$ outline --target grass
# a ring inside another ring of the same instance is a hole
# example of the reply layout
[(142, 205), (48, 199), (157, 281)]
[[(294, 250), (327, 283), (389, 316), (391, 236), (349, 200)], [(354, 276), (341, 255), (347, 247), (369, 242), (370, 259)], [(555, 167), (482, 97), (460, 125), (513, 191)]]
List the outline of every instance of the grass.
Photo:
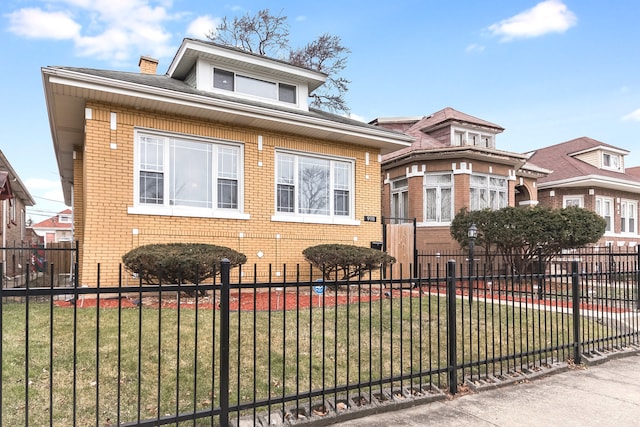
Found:
[[(28, 304), (4, 303), (2, 309), (2, 425), (49, 425), (108, 425), (219, 407), (219, 379), (220, 312), (216, 310), (138, 308), (121, 310), (88, 308), (78, 309), (55, 307), (46, 302), (32, 302)], [(417, 386), (430, 383), (446, 388), (446, 375), (435, 371), (446, 369), (447, 357), (446, 301), (441, 297), (426, 295), (419, 298), (397, 297), (376, 301), (321, 309), (317, 308), (282, 312), (232, 312), (230, 318), (230, 404), (234, 404), (286, 397), (311, 390), (380, 382), (379, 386), (361, 386), (358, 392), (368, 393), (389, 385), (381, 380), (404, 375), (415, 375), (414, 380), (403, 379), (403, 385)], [(568, 350), (572, 328), (571, 315), (537, 311), (517, 303), (502, 305), (480, 300), (471, 305), (459, 299), (457, 321), (458, 360), (465, 363), (461, 376), (495, 375), (552, 357), (562, 360), (572, 356)], [(607, 336), (606, 327), (585, 320), (592, 334)], [(529, 352), (527, 357), (507, 357), (518, 352)], [(478, 365), (473, 363), (487, 359), (503, 359)], [(214, 424), (215, 419), (201, 420), (202, 425)]]

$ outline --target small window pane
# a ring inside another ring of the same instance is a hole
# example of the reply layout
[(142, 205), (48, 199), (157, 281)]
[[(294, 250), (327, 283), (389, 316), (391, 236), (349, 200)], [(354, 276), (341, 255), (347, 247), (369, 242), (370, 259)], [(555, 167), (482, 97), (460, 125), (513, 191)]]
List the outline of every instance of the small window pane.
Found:
[(218, 150), (218, 176), (221, 178), (225, 178), (238, 179), (238, 149), (231, 147), (220, 147)]
[(296, 104), (296, 87), (294, 86), (284, 84), (280, 83), (279, 86), (279, 101), (286, 102)]
[(218, 208), (229, 209), (238, 209), (238, 184), (236, 180), (222, 179), (218, 179)]
[(294, 212), (295, 206), (295, 191), (293, 185), (289, 185), (277, 184), (277, 208), (278, 212), (285, 212), (290, 213)]
[(276, 83), (266, 81), (238, 75), (236, 77), (236, 91), (238, 92), (270, 99), (277, 99), (277, 87)]
[(163, 173), (140, 171), (140, 203), (151, 204), (163, 204)]
[(234, 91), (234, 74), (228, 71), (219, 69), (214, 69), (214, 87), (225, 90)]
[(344, 190), (335, 190), (334, 195), (334, 206), (335, 215), (345, 216), (349, 216), (349, 192)]

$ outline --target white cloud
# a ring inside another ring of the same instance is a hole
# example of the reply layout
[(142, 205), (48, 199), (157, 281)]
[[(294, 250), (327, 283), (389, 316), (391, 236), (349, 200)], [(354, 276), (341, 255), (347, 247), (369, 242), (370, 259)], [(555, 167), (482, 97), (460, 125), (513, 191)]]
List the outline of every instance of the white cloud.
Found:
[(638, 109), (624, 116), (622, 119), (626, 121), (636, 121), (640, 122), (640, 109)]
[(176, 49), (171, 45), (173, 36), (166, 28), (167, 23), (179, 19), (182, 15), (168, 13), (172, 1), (134, 0), (58, 0), (54, 2), (47, 2), (47, 10), (39, 8), (23, 8), (8, 14), (10, 22), (9, 31), (17, 35), (24, 37), (59, 40), (63, 39), (72, 40), (75, 46), (77, 55), (90, 56), (116, 63), (132, 63), (131, 59), (143, 54), (155, 57), (170, 57)]
[(80, 32), (81, 26), (77, 23), (65, 12), (47, 12), (37, 8), (27, 8), (18, 10), (7, 15), (9, 19), (9, 31), (20, 36), (30, 38), (49, 38), (58, 40), (71, 39), (77, 38)]
[(492, 25), (488, 28), (491, 33), (496, 36), (500, 36), (502, 41), (508, 41), (520, 38), (531, 38), (541, 36), (550, 33), (563, 33), (573, 26), (577, 24), (577, 18), (561, 0), (547, 0), (537, 4), (537, 5), (514, 16)]
[(473, 44), (468, 45), (465, 50), (468, 53), (476, 52), (479, 53), (484, 51), (485, 50), (485, 46), (473, 43)]
[(196, 38), (201, 39), (205, 39), (207, 34), (208, 34), (213, 30), (221, 23), (221, 19), (212, 17), (208, 15), (198, 17), (189, 24), (186, 31), (187, 35)]

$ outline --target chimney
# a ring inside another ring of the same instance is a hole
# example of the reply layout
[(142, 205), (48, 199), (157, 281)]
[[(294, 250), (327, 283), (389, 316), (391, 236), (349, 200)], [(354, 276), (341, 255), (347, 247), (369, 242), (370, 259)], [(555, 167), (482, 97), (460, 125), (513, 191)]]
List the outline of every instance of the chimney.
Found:
[(139, 66), (141, 74), (156, 74), (157, 67), (159, 60), (146, 56), (141, 56), (139, 62)]

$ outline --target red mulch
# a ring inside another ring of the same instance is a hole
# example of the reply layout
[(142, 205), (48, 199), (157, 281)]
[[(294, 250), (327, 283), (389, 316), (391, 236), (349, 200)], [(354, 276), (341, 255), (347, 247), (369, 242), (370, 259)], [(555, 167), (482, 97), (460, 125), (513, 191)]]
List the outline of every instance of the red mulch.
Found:
[[(328, 289), (323, 296), (307, 291), (298, 293), (294, 290), (290, 291), (278, 290), (253, 292), (249, 291), (238, 291), (230, 293), (230, 302), (229, 307), (231, 311), (269, 311), (292, 310), (297, 308), (324, 307), (374, 301), (384, 298), (399, 298), (402, 292), (402, 297), (418, 297), (422, 292), (418, 289), (399, 291), (401, 290), (385, 291), (382, 295), (378, 292), (368, 293), (363, 293), (352, 292), (348, 295), (343, 291), (336, 292)], [(480, 301), (500, 300), (518, 303), (570, 308), (572, 302), (549, 299), (540, 300), (536, 297), (519, 298), (512, 295), (494, 295), (490, 292), (479, 289), (474, 293), (473, 300)], [(100, 308), (133, 308), (138, 307), (137, 300), (122, 298), (100, 298)], [(143, 298), (143, 306), (153, 308), (178, 308), (178, 300), (174, 298), (163, 298), (161, 302), (155, 297)], [(624, 308), (610, 307), (587, 303), (581, 303), (581, 309), (605, 312), (626, 312)], [(201, 297), (197, 299), (198, 309), (207, 309), (220, 308), (219, 298)], [(92, 308), (97, 306), (98, 298), (80, 298), (77, 303), (78, 308)], [(180, 297), (180, 308), (196, 308), (196, 298), (188, 297)], [(74, 301), (55, 301), (54, 305), (61, 307), (74, 307)], [(456, 294), (468, 299), (468, 291), (457, 287)], [(436, 292), (443, 296), (447, 293), (444, 289), (440, 289)]]

